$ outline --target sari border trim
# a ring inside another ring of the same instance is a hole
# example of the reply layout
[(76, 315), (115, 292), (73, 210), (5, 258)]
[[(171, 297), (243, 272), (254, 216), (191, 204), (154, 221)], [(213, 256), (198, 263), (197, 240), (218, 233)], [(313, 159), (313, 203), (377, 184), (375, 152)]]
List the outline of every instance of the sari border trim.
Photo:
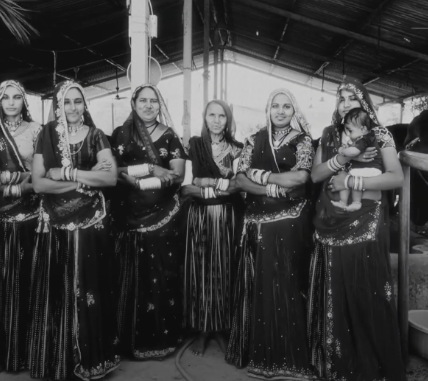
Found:
[(297, 204), (285, 210), (280, 211), (280, 212), (265, 214), (258, 215), (254, 214), (245, 215), (244, 221), (244, 225), (251, 223), (268, 223), (290, 218), (296, 218), (300, 217), (301, 212), (307, 203), (306, 199)]
[(177, 348), (178, 347), (168, 347), (168, 348), (161, 350), (150, 350), (142, 352), (134, 349), (133, 354), (134, 358), (140, 360), (144, 360), (154, 358), (161, 358), (166, 356), (174, 352)]
[[(330, 236), (321, 236), (317, 230), (315, 230), (315, 236), (316, 240), (325, 245), (332, 246), (345, 246), (352, 245), (364, 242), (376, 241), (377, 237), (377, 233), (379, 221), (381, 201), (374, 201), (376, 205), (373, 214), (373, 221), (368, 222), (369, 230), (360, 235), (355, 237), (349, 237), (345, 239), (337, 239)], [(358, 221), (353, 222), (357, 223)]]
[(162, 227), (168, 223), (175, 214), (179, 211), (180, 207), (179, 197), (177, 193), (173, 196), (175, 203), (174, 207), (169, 213), (169, 214), (160, 221), (157, 223), (148, 227), (143, 227), (131, 230), (129, 231), (144, 233), (154, 231)]
[(73, 373), (82, 380), (87, 381), (95, 379), (99, 379), (104, 377), (108, 374), (116, 369), (119, 365), (121, 360), (119, 355), (115, 355), (114, 361), (104, 361), (104, 364), (100, 363), (96, 368), (92, 367), (91, 369), (84, 369), (81, 364), (77, 365)]

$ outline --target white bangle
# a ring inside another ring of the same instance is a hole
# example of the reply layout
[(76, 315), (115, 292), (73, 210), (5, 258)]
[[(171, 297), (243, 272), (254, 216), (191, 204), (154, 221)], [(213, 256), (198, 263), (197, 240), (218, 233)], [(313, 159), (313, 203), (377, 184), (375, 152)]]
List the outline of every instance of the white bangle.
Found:
[(128, 166), (128, 175), (135, 177), (142, 177), (146, 176), (150, 174), (149, 166), (146, 162), (145, 164), (138, 165)]
[(139, 184), (140, 190), (160, 189), (161, 187), (161, 181), (159, 178), (155, 177), (150, 177), (152, 178), (143, 179), (139, 180)]
[(349, 178), (352, 176), (348, 174), (345, 178), (344, 183), (345, 188), (349, 190), (350, 189), (348, 184), (349, 180)]

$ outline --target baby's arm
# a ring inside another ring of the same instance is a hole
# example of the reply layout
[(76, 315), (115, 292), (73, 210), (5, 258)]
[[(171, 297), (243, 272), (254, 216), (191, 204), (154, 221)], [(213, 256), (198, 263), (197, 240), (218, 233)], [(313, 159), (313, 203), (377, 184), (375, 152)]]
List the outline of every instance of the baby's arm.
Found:
[(345, 148), (343, 147), (341, 147), (339, 148), (338, 153), (346, 157), (354, 157), (358, 156), (361, 152), (359, 149), (353, 146)]

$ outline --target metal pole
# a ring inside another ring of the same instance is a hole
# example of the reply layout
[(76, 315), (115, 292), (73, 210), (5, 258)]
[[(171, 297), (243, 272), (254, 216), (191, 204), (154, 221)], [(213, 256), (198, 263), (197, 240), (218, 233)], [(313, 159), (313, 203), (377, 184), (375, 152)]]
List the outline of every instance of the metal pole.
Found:
[(203, 89), (203, 94), (204, 108), (208, 101), (208, 94), (209, 72), (208, 68), (209, 66), (209, 41), (210, 37), (209, 35), (210, 13), (210, 0), (204, 0), (204, 44), (203, 65), (204, 69), (203, 78), (204, 79), (203, 84), (204, 84)]
[(214, 99), (218, 99), (218, 70), (219, 50), (219, 30), (216, 28), (214, 32)]
[(149, 16), (148, 5), (148, 0), (133, 0), (131, 4), (131, 15), (129, 20), (130, 26), (131, 48), (131, 91), (133, 92), (135, 88), (148, 82), (148, 46), (149, 42), (148, 29)]
[(224, 49), (221, 49), (220, 54), (220, 99), (223, 100), (224, 100)]
[(224, 101), (227, 102), (228, 94), (227, 95), (228, 83), (228, 63), (225, 63), (225, 76), (224, 93)]
[(183, 17), (184, 22), (183, 65), (183, 117), (182, 121), (183, 131), (183, 142), (186, 147), (191, 136), (191, 86), (192, 64), (192, 0), (184, 0)]
[(404, 176), (404, 180), (403, 185), (400, 191), (399, 214), (399, 241), (400, 243), (398, 257), (398, 318), (400, 333), (402, 355), (404, 360), (407, 361), (408, 351), (408, 321), (409, 299), (408, 293), (409, 287), (408, 262), (410, 227), (410, 167), (404, 164), (402, 167)]

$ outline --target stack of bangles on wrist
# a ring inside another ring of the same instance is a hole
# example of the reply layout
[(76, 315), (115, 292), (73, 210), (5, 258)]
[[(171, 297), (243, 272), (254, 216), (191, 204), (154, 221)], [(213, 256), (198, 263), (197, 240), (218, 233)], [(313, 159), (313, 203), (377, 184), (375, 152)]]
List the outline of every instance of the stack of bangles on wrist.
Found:
[(77, 176), (78, 170), (79, 169), (75, 168), (74, 169), (69, 166), (65, 167), (61, 168), (60, 176), (62, 181), (68, 181), (77, 182), (78, 184), (76, 190), (86, 189), (90, 189), (92, 188), (88, 185), (83, 184), (77, 181)]
[(3, 197), (5, 198), (10, 197), (14, 197), (19, 198), (22, 194), (22, 189), (20, 184), (18, 184), (21, 176), (21, 172), (11, 172), (7, 170), (0, 173), (0, 179), (1, 185), (6, 185), (3, 191)]
[(217, 196), (221, 195), (222, 190), (220, 189), (215, 189), (212, 187), (201, 187), (200, 190), (201, 194), (201, 198), (206, 199), (213, 198), (217, 198)]
[[(142, 179), (138, 180), (137, 178), (135, 181), (135, 187), (138, 189), (142, 190), (146, 190), (161, 189), (161, 180), (157, 177), (149, 177), (151, 178)], [(128, 169), (129, 171), (129, 166)]]
[(69, 166), (65, 167), (62, 167), (60, 176), (62, 181), (70, 181), (77, 182), (77, 173), (78, 169), (76, 168), (74, 168), (74, 169)]
[(276, 184), (270, 183), (269, 182), (266, 186), (266, 195), (269, 197), (279, 198), (282, 197), (287, 197), (286, 188), (280, 186)]
[(254, 182), (261, 185), (267, 185), (268, 183), (268, 179), (271, 173), (271, 171), (267, 171), (258, 169), (252, 169), (250, 168), (247, 172), (246, 174), (249, 179)]
[(215, 178), (214, 186), (215, 190), (226, 191), (229, 187), (230, 182), (229, 179), (217, 178), (216, 180)]
[(128, 166), (128, 175), (132, 176), (136, 178), (139, 178), (147, 176), (153, 173), (154, 169), (154, 165), (145, 163), (145, 164), (138, 165)]
[(344, 184), (345, 188), (348, 189), (352, 189), (350, 188), (349, 185), (349, 180), (352, 176), (353, 180), (353, 190), (360, 191), (365, 191), (365, 189), (363, 189), (363, 177), (361, 176), (356, 176), (348, 175), (345, 177)]
[(343, 169), (344, 166), (339, 163), (338, 158), (337, 160), (338, 155), (335, 155), (333, 158), (327, 161), (327, 165), (329, 169), (333, 172), (337, 172), (342, 169)]

